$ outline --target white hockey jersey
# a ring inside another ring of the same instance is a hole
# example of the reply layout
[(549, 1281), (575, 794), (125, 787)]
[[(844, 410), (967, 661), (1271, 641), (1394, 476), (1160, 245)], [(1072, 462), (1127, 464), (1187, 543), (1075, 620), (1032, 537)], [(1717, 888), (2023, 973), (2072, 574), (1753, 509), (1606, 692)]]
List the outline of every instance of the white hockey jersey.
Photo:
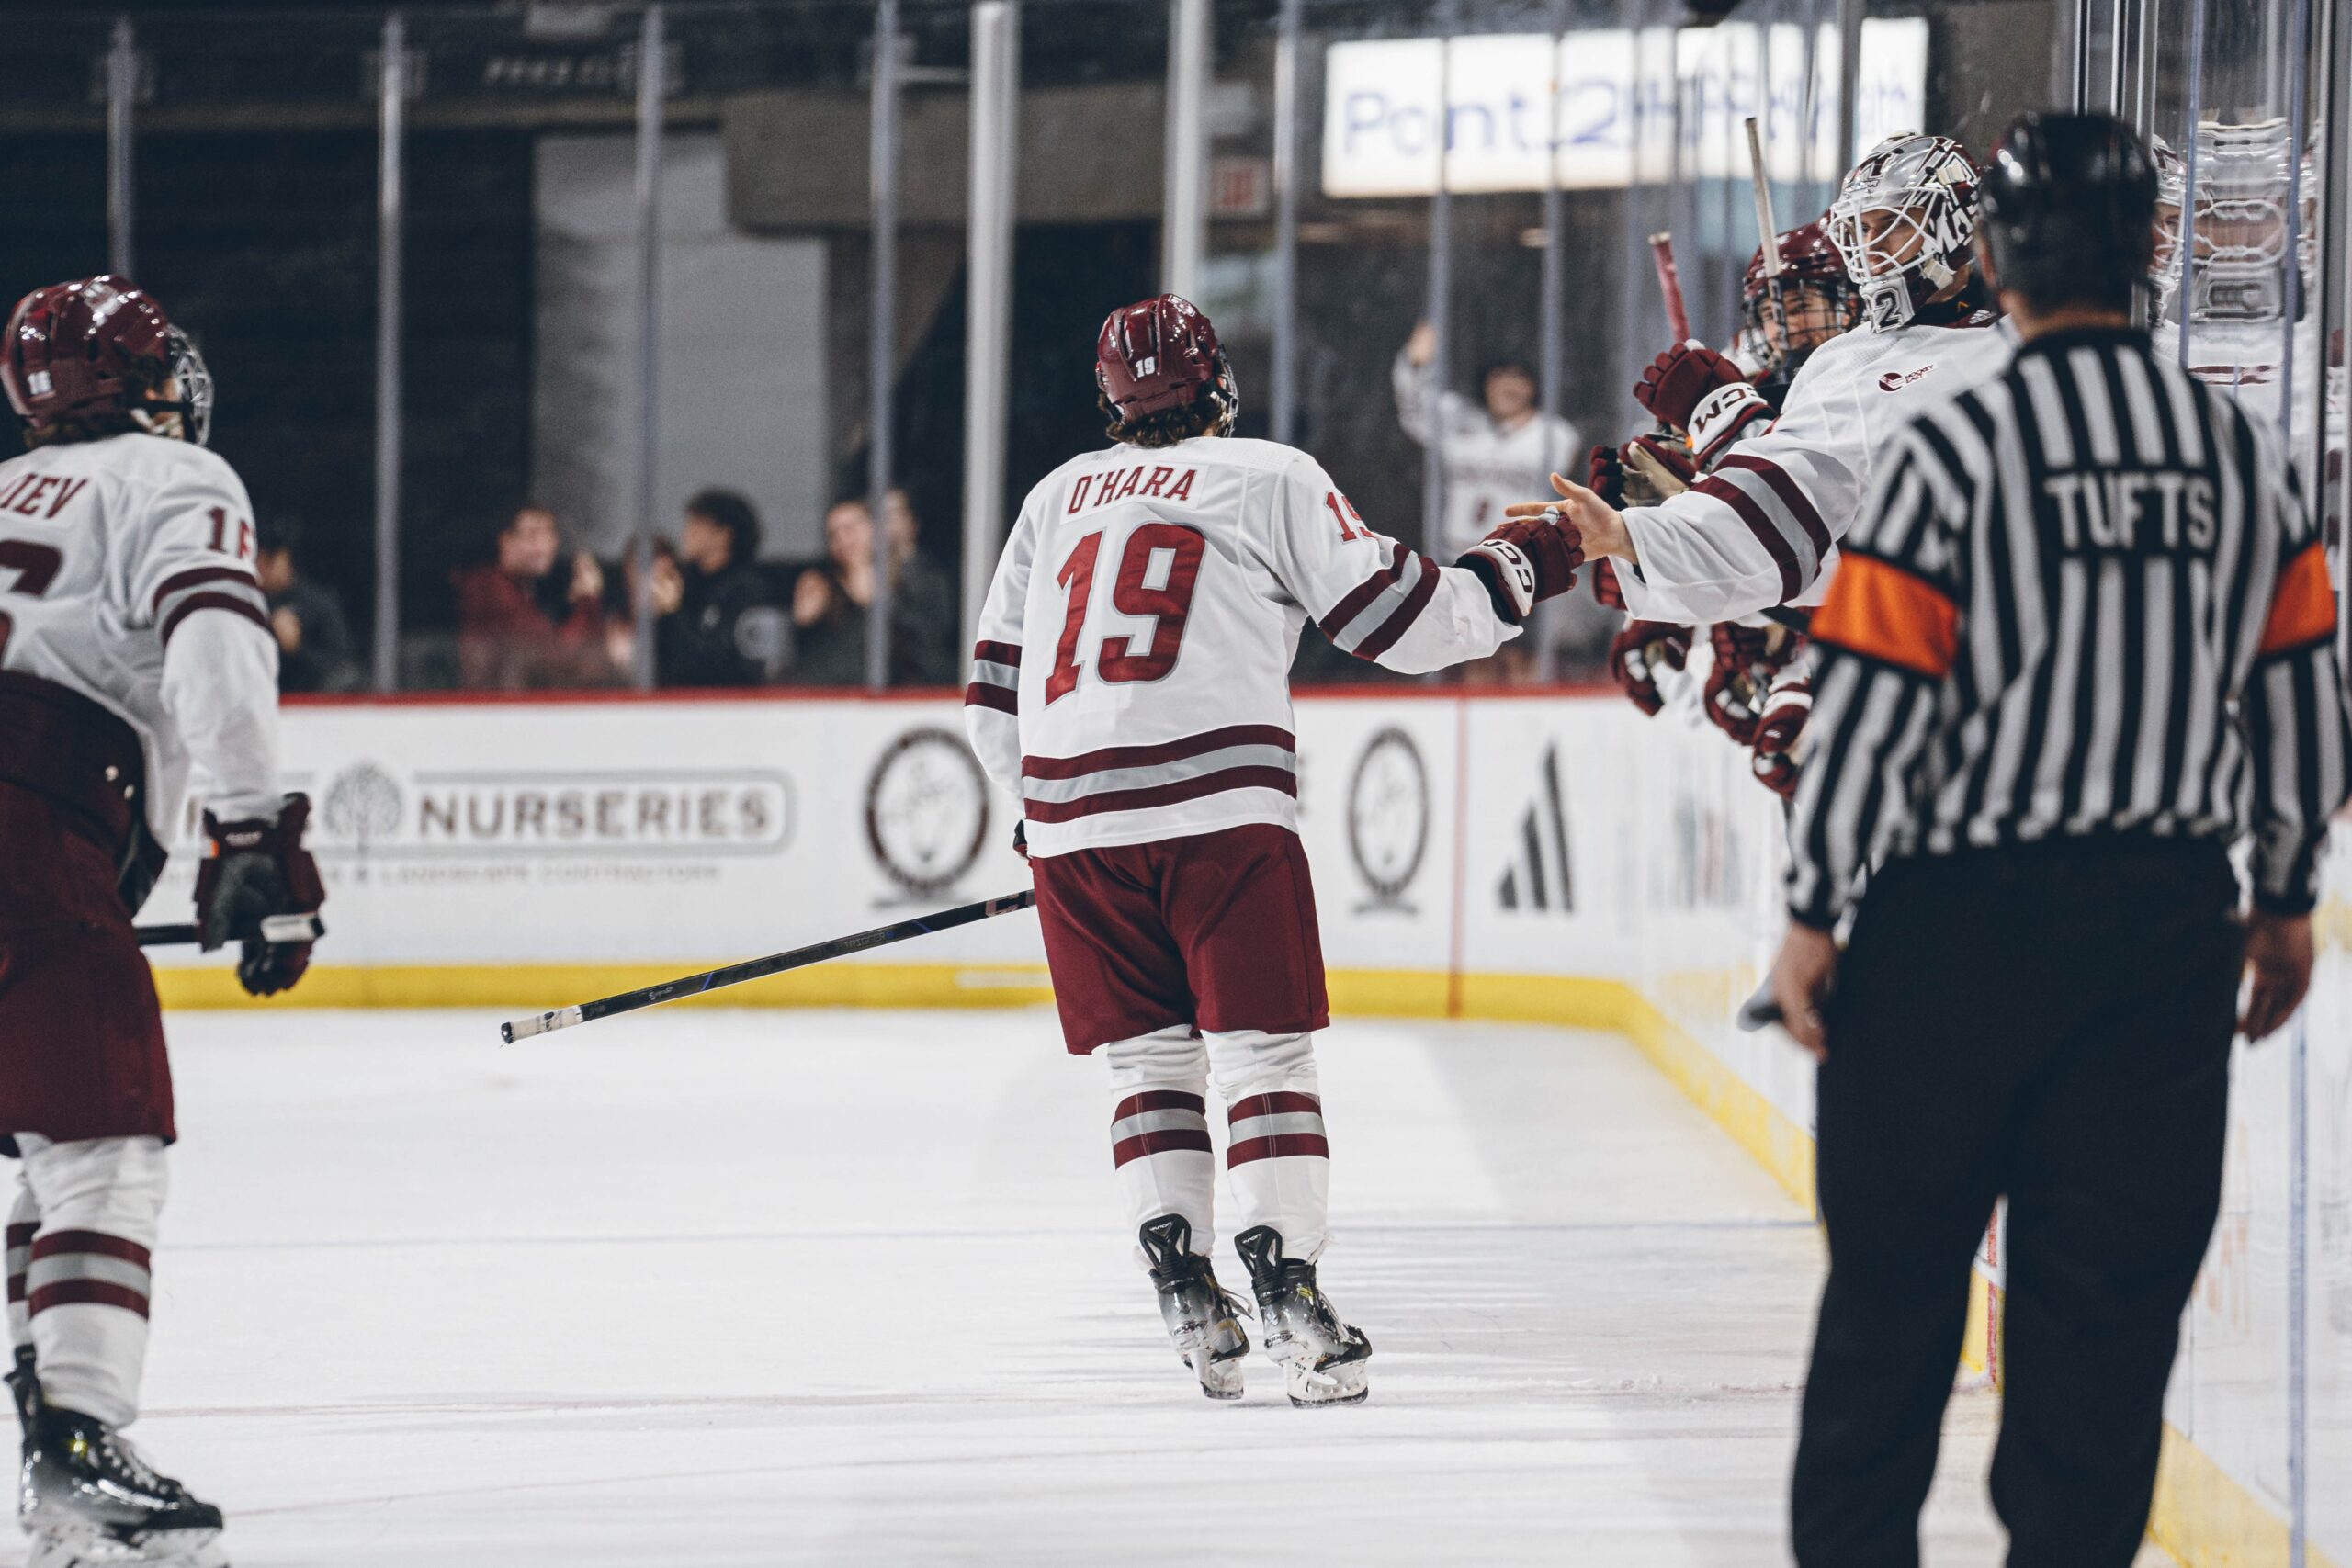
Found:
[(47, 680), (96, 702), (129, 723), (140, 737), (147, 769), (146, 821), (161, 843), (171, 844), (194, 759), (212, 781), (206, 804), (225, 819), (275, 816), (279, 805), (276, 642), (253, 565), (256, 552), (250, 502), (234, 470), (218, 455), (174, 439), (126, 433), (99, 440), (42, 446), (0, 464), (0, 669)]
[(1022, 801), (1032, 855), (1183, 837), (1255, 822), (1295, 828), (1297, 763), (1288, 676), (1301, 632), (1310, 616), (1343, 649), (1404, 672), (1421, 672), (1491, 653), (1519, 630), (1499, 617), (1478, 575), (1443, 567), (1367, 527), (1320, 466), (1306, 453), (1265, 440), (1201, 437), (1155, 450), (1123, 445), (1081, 455), (1048, 475), (1028, 496), (999, 564), (981, 619), (965, 714), (972, 745), (992, 780)]
[(1981, 313), (1958, 325), (1912, 324), (1888, 333), (1852, 330), (1819, 346), (1798, 370), (1778, 419), (1760, 433), (1736, 442), (1703, 479), (1662, 503), (1623, 513), (1639, 566), (1617, 572), (1631, 617), (1696, 626), (1735, 619), (1772, 605), (1815, 604), (1826, 587), (1837, 541), (1859, 516), (1872, 484), (1878, 455), (1921, 410), (1996, 376), (2015, 353), (2016, 336), (1997, 317)]
[(1500, 428), (1479, 402), (1442, 387), (1435, 366), (1414, 367), (1408, 354), (1400, 353), (1391, 370), (1400, 424), (1408, 435), (1444, 465), (1444, 497), (1440, 536), (1432, 545), (1443, 559), (1458, 558), (1504, 521), (1504, 508), (1532, 496), (1550, 494), (1549, 474), (1582, 475), (1584, 464), (1577, 429), (1566, 420), (1538, 414), (1513, 429)]

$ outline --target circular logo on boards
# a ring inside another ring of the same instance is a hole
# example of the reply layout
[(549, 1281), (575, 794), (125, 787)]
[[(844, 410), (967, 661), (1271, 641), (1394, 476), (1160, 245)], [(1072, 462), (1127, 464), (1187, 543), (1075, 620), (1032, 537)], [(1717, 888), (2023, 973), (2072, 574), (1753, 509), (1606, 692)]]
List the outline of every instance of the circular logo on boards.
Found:
[(985, 844), (990, 814), (985, 776), (962, 738), (947, 728), (929, 725), (905, 732), (884, 751), (869, 778), (865, 793), (865, 820), (869, 846), (877, 863), (910, 898), (930, 898), (945, 892), (976, 863)]
[(1347, 826), (1351, 857), (1372, 896), (1364, 908), (1411, 911), (1404, 897), (1425, 860), (1430, 824), (1430, 802), (1427, 771), (1417, 746), (1407, 730), (1391, 726), (1374, 734), (1358, 758), (1349, 785)]

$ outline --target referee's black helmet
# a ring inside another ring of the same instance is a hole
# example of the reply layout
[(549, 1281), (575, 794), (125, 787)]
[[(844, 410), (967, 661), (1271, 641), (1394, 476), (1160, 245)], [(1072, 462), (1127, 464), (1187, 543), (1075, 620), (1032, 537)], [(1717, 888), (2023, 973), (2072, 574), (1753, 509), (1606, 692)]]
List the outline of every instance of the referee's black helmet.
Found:
[(2154, 248), (2157, 175), (2149, 150), (2128, 124), (2108, 115), (2029, 112), (2019, 117), (2005, 134), (1984, 170), (1980, 194), (1979, 231), (1989, 251), (1997, 287), (2021, 294), (2035, 306), (2046, 309), (2077, 301), (2126, 309), (2147, 276)]

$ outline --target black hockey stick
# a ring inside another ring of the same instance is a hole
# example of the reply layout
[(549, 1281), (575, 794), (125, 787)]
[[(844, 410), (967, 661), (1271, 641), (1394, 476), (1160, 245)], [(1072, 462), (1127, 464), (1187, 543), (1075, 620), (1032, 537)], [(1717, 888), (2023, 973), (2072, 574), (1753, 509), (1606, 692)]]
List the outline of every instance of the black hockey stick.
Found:
[(506, 1043), (693, 996), (1027, 908), (1035, 903), (1035, 892), (1025, 890), (820, 942), (502, 1024), (502, 1039)]
[[(238, 933), (231, 940), (277, 942), (314, 942), (324, 934), (325, 929), (316, 914), (297, 914), (265, 917), (254, 929)], [(140, 946), (194, 945), (201, 941), (198, 928), (190, 922), (136, 927), (135, 931)]]

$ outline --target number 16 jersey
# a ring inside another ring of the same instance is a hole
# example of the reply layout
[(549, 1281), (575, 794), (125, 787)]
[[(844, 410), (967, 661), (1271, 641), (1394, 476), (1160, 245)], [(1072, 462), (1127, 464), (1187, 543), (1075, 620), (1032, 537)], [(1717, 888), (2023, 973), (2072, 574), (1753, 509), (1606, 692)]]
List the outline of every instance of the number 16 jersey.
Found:
[(1157, 449), (1120, 445), (1072, 458), (1030, 491), (999, 564), (981, 618), (966, 705), (967, 733), (991, 779), (1021, 799), (1032, 855), (1178, 838), (1257, 822), (1295, 829), (1297, 761), (1288, 675), (1303, 627), (1310, 617), (1341, 649), (1408, 674), (1490, 654), (1519, 630), (1500, 617), (1478, 576), (1432, 560), (1367, 527), (1321, 467), (1306, 453), (1269, 441), (1203, 436)]

